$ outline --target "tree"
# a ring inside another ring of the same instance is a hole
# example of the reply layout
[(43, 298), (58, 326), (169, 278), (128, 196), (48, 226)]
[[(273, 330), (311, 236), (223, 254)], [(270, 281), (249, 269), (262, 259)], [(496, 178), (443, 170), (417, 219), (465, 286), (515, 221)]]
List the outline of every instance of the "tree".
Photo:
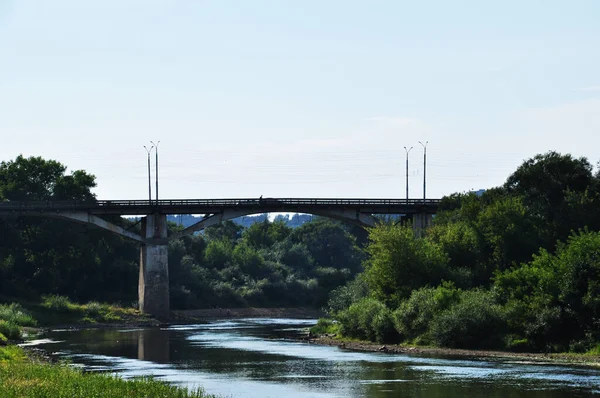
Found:
[(438, 286), (447, 274), (448, 257), (443, 251), (441, 246), (429, 240), (416, 237), (411, 226), (387, 225), (380, 225), (372, 229), (370, 235), (370, 241), (366, 249), (370, 256), (365, 263), (365, 277), (372, 295), (392, 308), (396, 308), (402, 300), (410, 296), (412, 290), (428, 285)]
[(229, 220), (223, 222), (215, 225), (210, 226), (204, 230), (205, 235), (209, 241), (227, 239), (231, 241), (235, 241), (241, 237), (241, 232), (244, 228)]
[(264, 221), (255, 223), (243, 231), (242, 237), (247, 243), (249, 245), (257, 249), (270, 247), (276, 242), (283, 241), (291, 233), (292, 229), (285, 224), (286, 223), (281, 220), (270, 222), (267, 217)]
[(309, 251), (314, 261), (314, 266), (320, 267), (348, 268), (353, 272), (360, 270), (363, 257), (362, 251), (357, 247), (355, 238), (337, 223), (329, 220), (319, 219), (319, 220), (304, 224), (296, 229), (290, 234), (289, 238), (291, 242), (304, 244)]
[(14, 161), (0, 162), (0, 200), (22, 201), (27, 200), (79, 200), (83, 201), (92, 200), (96, 197), (90, 190), (96, 186), (95, 177), (81, 170), (74, 171), (70, 176), (65, 174), (67, 167), (54, 160), (46, 160), (40, 157), (33, 157), (25, 158), (20, 154)]
[(537, 220), (541, 241), (541, 247), (552, 249), (557, 240), (563, 240), (567, 238), (571, 231), (585, 227), (585, 221), (572, 218), (570, 213), (573, 208), (568, 204), (568, 198), (583, 195), (594, 183), (591, 165), (586, 158), (575, 159), (570, 155), (563, 155), (552, 151), (545, 154), (526, 160), (507, 180), (503, 187), (513, 196), (520, 196), (528, 214)]

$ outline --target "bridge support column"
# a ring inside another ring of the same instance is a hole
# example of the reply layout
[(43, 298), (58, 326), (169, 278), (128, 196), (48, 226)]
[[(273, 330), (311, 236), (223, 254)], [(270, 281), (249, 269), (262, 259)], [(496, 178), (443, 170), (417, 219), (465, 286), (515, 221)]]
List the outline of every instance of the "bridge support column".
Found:
[(166, 215), (158, 214), (152, 214), (142, 219), (142, 235), (146, 243), (141, 247), (139, 280), (138, 291), (138, 298), (140, 311), (150, 314), (160, 319), (168, 319), (170, 311), (169, 294), (168, 257), (167, 224), (167, 220)]
[(423, 236), (425, 230), (432, 225), (432, 218), (433, 220), (432, 214), (422, 213), (417, 213), (413, 215), (412, 220), (413, 231), (415, 232), (415, 235), (420, 237)]

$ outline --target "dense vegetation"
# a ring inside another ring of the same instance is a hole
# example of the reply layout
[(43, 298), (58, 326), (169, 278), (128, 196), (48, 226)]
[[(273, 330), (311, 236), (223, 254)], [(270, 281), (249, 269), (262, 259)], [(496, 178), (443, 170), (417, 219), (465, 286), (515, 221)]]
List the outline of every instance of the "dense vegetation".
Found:
[[(295, 228), (287, 227), (285, 218), (271, 222), (265, 217), (262, 222), (255, 223), (246, 228), (231, 222), (209, 228), (202, 234), (169, 243), (169, 261), (171, 304), (174, 309), (255, 306), (324, 306), (330, 291), (350, 280), (361, 270), (365, 252), (358, 245), (365, 240), (365, 231), (320, 218)], [(139, 261), (139, 244), (102, 230), (60, 219), (36, 217), (0, 218), (0, 300), (9, 301), (14, 299), (40, 301), (42, 296), (61, 295), (79, 302), (119, 302), (124, 305), (136, 305)], [(14, 160), (0, 163), (0, 201), (39, 200), (95, 200), (91, 190), (95, 185), (95, 177), (83, 171), (66, 172), (66, 165), (36, 157), (25, 158), (20, 156)], [(110, 221), (132, 230), (140, 227), (133, 221), (113, 216)], [(170, 233), (182, 227), (170, 222)]]
[(525, 161), (509, 178), (504, 185), (479, 195), (473, 193), (457, 194), (445, 198), (433, 225), (421, 239), (415, 236), (410, 226), (383, 224), (370, 231), (364, 272), (353, 281), (333, 292), (329, 302), (329, 311), (337, 323), (321, 321), (317, 331), (334, 331), (348, 337), (384, 342), (401, 342), (452, 347), (555, 351), (599, 352), (600, 345), (600, 172), (595, 175), (588, 160), (550, 152)]

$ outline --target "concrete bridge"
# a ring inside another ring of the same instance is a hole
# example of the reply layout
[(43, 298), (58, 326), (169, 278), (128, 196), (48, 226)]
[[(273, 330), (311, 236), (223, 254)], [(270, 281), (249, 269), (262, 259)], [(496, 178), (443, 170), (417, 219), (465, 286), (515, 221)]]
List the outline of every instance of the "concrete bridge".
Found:
[[(89, 224), (105, 229), (141, 243), (140, 258), (140, 273), (138, 289), (140, 310), (166, 320), (169, 312), (168, 242), (182, 237), (224, 221), (247, 215), (274, 212), (288, 212), (312, 214), (352, 223), (365, 227), (375, 226), (376, 220), (374, 215), (389, 214), (401, 214), (412, 220), (413, 229), (418, 232), (428, 227), (440, 203), (440, 199), (337, 199), (284, 198), (248, 198), (244, 199), (130, 200), (103, 200), (86, 202), (70, 201), (56, 201), (6, 202), (0, 203), (0, 217), (42, 216), (66, 219), (81, 223)], [(199, 222), (171, 236), (167, 235), (167, 216), (176, 214), (200, 214), (204, 216)], [(141, 216), (141, 234), (139, 235), (103, 219), (102, 215)]]

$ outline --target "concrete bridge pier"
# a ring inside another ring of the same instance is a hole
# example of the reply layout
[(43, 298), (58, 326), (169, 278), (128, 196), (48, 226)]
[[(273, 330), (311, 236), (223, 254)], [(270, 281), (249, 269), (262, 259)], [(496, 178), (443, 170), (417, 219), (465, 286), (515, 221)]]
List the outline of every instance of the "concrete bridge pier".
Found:
[(420, 237), (423, 236), (425, 230), (431, 226), (433, 218), (432, 214), (422, 213), (417, 213), (413, 215), (412, 220), (413, 231), (415, 232), (415, 235)]
[(170, 311), (169, 294), (168, 257), (167, 224), (167, 217), (163, 214), (152, 214), (143, 218), (141, 224), (142, 238), (145, 238), (145, 244), (141, 246), (138, 294), (139, 308), (142, 312), (150, 314), (160, 319), (168, 320)]

